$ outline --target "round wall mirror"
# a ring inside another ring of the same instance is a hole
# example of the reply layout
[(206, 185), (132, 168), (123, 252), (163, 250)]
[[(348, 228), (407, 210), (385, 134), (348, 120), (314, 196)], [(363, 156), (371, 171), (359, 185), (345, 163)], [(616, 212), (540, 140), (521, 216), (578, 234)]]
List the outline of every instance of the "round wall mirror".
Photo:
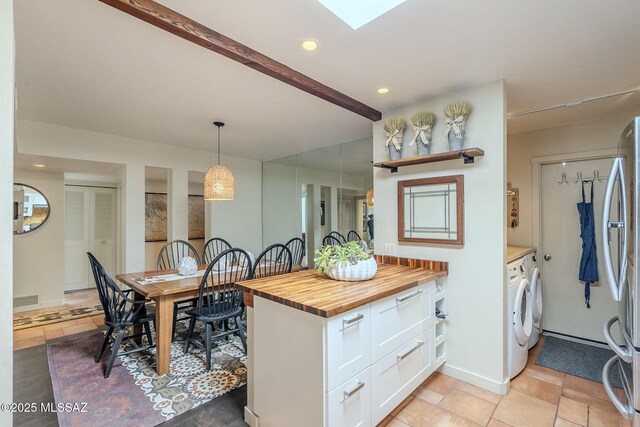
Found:
[(13, 208), (13, 230), (14, 234), (24, 234), (32, 231), (40, 227), (46, 222), (50, 215), (50, 206), (47, 198), (38, 190), (30, 186), (15, 182), (13, 190), (14, 197)]

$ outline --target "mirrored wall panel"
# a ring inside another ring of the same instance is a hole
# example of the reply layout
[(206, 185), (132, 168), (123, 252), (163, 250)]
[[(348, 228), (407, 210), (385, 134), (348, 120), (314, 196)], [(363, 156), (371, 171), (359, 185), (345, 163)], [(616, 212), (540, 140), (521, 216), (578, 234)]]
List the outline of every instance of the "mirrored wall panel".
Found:
[[(267, 247), (274, 243), (285, 243), (294, 237), (304, 240), (305, 253), (312, 253), (321, 246), (325, 237), (333, 233), (340, 241), (363, 240), (372, 247), (374, 237), (373, 222), (374, 208), (372, 159), (373, 155), (372, 138), (368, 138), (343, 144), (310, 151), (263, 163), (263, 246)], [(313, 256), (308, 256), (305, 261), (312, 267)], [(370, 189), (370, 197), (367, 204), (367, 193)]]

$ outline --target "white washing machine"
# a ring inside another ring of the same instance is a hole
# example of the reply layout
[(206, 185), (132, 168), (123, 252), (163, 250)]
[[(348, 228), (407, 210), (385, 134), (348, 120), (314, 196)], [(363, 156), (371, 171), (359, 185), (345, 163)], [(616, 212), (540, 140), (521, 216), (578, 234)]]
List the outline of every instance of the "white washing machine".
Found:
[(524, 273), (523, 259), (522, 258), (507, 264), (508, 286), (508, 310), (507, 314), (508, 328), (508, 372), (509, 378), (513, 378), (523, 370), (526, 365), (528, 356), (529, 342), (533, 326), (531, 293), (528, 280)]
[(534, 252), (524, 256), (524, 272), (529, 281), (530, 289), (532, 297), (532, 310), (533, 326), (531, 336), (529, 342), (529, 349), (536, 345), (539, 339), (539, 336), (542, 330), (541, 327), (541, 319), (543, 310), (542, 299), (542, 285), (540, 271), (537, 262), (536, 253)]

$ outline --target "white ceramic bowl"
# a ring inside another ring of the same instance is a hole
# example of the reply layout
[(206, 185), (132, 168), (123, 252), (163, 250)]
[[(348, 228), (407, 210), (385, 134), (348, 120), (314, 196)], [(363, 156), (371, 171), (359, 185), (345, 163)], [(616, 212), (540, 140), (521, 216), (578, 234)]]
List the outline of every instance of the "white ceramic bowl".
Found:
[(361, 281), (368, 280), (374, 277), (377, 271), (377, 264), (374, 257), (372, 257), (367, 260), (361, 261), (354, 265), (345, 261), (326, 272), (327, 276), (335, 280), (342, 281)]

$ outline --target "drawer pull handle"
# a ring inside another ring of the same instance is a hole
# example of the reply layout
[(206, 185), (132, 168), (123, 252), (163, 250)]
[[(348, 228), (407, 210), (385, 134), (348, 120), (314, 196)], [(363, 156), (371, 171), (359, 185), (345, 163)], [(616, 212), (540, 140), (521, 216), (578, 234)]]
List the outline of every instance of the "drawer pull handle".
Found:
[(358, 381), (357, 385), (351, 390), (349, 391), (346, 390), (342, 393), (344, 393), (344, 399), (346, 399), (350, 397), (364, 387), (365, 384), (362, 382)]
[(403, 297), (397, 297), (396, 300), (397, 304), (400, 304), (410, 300), (421, 295), (423, 291), (421, 290), (419, 290), (414, 293)]
[(417, 345), (414, 346), (414, 347), (403, 354), (401, 355), (397, 355), (397, 359), (398, 361), (402, 360), (412, 353), (424, 344), (424, 342), (422, 341), (417, 341)]
[(361, 314), (357, 314), (357, 315), (350, 319), (343, 319), (343, 325), (346, 326), (351, 325), (363, 319), (365, 315)]

